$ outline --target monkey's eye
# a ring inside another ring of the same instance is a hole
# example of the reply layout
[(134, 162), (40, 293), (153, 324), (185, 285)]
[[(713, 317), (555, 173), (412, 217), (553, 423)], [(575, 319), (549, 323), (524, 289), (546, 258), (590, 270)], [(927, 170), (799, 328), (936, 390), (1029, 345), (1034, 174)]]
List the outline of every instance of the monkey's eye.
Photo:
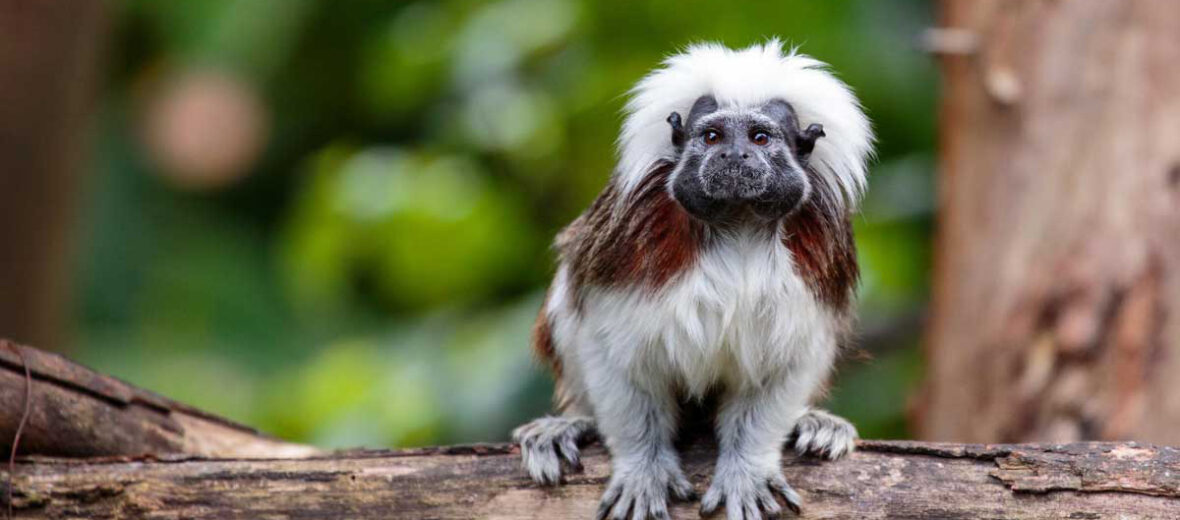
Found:
[(703, 140), (707, 145), (714, 145), (719, 143), (722, 139), (722, 134), (714, 130), (708, 130), (704, 133)]
[(770, 137), (768, 133), (760, 131), (751, 134), (750, 139), (753, 143), (760, 146), (764, 146), (769, 143)]

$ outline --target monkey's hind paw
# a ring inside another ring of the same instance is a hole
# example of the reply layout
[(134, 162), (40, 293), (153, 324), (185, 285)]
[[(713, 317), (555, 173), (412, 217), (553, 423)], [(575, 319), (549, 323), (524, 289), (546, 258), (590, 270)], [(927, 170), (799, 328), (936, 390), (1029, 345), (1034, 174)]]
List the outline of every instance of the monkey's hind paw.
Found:
[(853, 451), (858, 434), (855, 427), (848, 420), (821, 409), (811, 408), (797, 422), (791, 437), (796, 452), (800, 455), (808, 455), (832, 460), (836, 460)]
[(563, 472), (562, 461), (574, 473), (582, 470), (578, 443), (592, 438), (596, 434), (593, 419), (582, 416), (570, 417), (541, 417), (513, 430), (512, 439), (521, 446), (522, 465), (534, 481), (544, 485), (556, 485), (560, 482)]
[(797, 516), (801, 514), (802, 501), (800, 496), (789, 484), (778, 467), (774, 465), (758, 468), (719, 462), (718, 469), (708, 490), (701, 500), (700, 515), (704, 518), (712, 517), (722, 505), (726, 511), (726, 518), (730, 520), (757, 520), (782, 518), (784, 514), (783, 507), (778, 500)]
[(628, 464), (616, 462), (607, 488), (602, 497), (596, 516), (596, 520), (668, 520), (670, 516), (668, 507), (669, 497), (682, 501), (694, 500), (696, 495), (692, 485), (684, 475), (674, 458), (648, 461), (628, 468)]

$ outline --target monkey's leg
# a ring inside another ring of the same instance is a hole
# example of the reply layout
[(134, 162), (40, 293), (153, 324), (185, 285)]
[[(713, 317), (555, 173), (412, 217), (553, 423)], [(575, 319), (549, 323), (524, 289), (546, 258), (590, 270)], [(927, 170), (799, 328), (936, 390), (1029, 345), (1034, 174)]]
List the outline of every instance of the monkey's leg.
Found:
[(847, 420), (822, 409), (810, 408), (797, 422), (791, 437), (796, 452), (800, 455), (809, 455), (832, 460), (836, 460), (853, 451), (858, 434), (854, 425)]
[(810, 384), (794, 378), (784, 378), (767, 386), (734, 390), (725, 396), (718, 413), (717, 432), (720, 453), (711, 485), (701, 501), (701, 515), (711, 515), (719, 506), (725, 505), (728, 520), (742, 520), (763, 519), (764, 515), (774, 517), (781, 513), (781, 507), (775, 497), (780, 496), (792, 511), (799, 514), (801, 502), (799, 495), (788, 483), (782, 473), (781, 461), (783, 444), (794, 423), (805, 411), (805, 396), (809, 395)]
[(612, 455), (612, 473), (597, 513), (597, 519), (668, 519), (668, 492), (678, 499), (689, 500), (694, 496), (692, 485), (683, 474), (678, 455), (673, 445), (677, 404), (670, 391), (670, 386), (658, 382), (642, 387), (617, 370), (607, 370), (604, 363), (587, 370), (589, 388), (599, 432)]
[(512, 439), (521, 446), (522, 466), (536, 482), (545, 485), (555, 485), (559, 483), (562, 475), (562, 460), (575, 472), (581, 471), (579, 443), (590, 439), (596, 434), (593, 419), (587, 416), (548, 416), (536, 419), (515, 429), (512, 434)]

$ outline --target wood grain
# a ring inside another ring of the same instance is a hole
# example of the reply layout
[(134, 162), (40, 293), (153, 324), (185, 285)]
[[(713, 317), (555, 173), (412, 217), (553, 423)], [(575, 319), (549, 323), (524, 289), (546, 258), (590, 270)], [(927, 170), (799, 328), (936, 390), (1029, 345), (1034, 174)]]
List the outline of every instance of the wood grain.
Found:
[[(285, 442), (265, 435), (251, 428), (128, 384), (115, 378), (94, 371), (58, 355), (0, 339), (0, 450), (8, 454), (19, 421), (24, 413), (26, 385), (32, 385), (29, 420), (22, 435), (18, 453), (72, 457), (166, 455), (183, 454), (222, 457), (255, 458), (274, 458), (286, 456), (307, 456), (319, 452), (312, 447)], [(25, 378), (25, 362), (31, 374), (31, 381)]]
[[(14, 489), (17, 518), (238, 518), (591, 519), (609, 472), (607, 455), (597, 445), (586, 449), (585, 472), (571, 476), (561, 488), (540, 488), (523, 475), (515, 446), (498, 444), (397, 451), (346, 452), (318, 458), (277, 460), (216, 460), (206, 459), (85, 461), (40, 459), (19, 464)], [(787, 459), (785, 473), (805, 499), (803, 518), (916, 519), (1034, 519), (1174, 518), (1180, 506), (1180, 450), (1132, 444), (1097, 443), (1064, 445), (971, 445), (867, 441), (851, 457), (835, 462)], [(708, 485), (715, 451), (702, 445), (684, 450), (685, 470), (700, 492)], [(697, 518), (696, 504), (677, 504), (673, 518)]]
[(942, 34), (969, 35), (974, 44), (940, 54), (945, 80), (941, 114), (940, 205), (928, 346), (928, 378), (915, 425), (924, 439), (963, 442), (1056, 442), (1133, 439), (1171, 445), (1180, 445), (1180, 317), (1180, 69), (1180, 2), (1168, 0), (942, 0)]

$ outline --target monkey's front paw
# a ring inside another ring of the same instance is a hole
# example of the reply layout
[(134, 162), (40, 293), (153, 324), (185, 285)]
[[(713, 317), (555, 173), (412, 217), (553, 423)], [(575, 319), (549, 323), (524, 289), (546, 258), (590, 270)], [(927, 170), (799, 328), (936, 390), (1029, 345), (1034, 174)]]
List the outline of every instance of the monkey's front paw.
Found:
[(614, 520), (663, 520), (669, 518), (668, 503), (669, 493), (678, 500), (687, 501), (695, 498), (694, 490), (674, 459), (670, 461), (649, 461), (633, 463), (616, 463), (607, 489), (603, 495), (596, 517), (599, 520), (609, 519)]
[(797, 422), (791, 438), (794, 444), (795, 451), (800, 455), (808, 455), (835, 460), (853, 451), (858, 434), (856, 428), (847, 420), (821, 409), (811, 408)]
[(573, 471), (581, 471), (580, 457), (578, 443), (595, 435), (594, 422), (590, 417), (573, 416), (575, 417), (543, 417), (519, 427), (512, 432), (513, 440), (520, 444), (523, 466), (535, 481), (544, 485), (555, 485), (559, 483), (562, 475), (562, 460)]
[(719, 463), (710, 487), (702, 499), (700, 512), (702, 516), (709, 516), (724, 504), (727, 520), (760, 520), (764, 518), (779, 518), (782, 513), (782, 508), (775, 496), (781, 497), (787, 507), (797, 515), (801, 513), (801, 499), (782, 474), (776, 457), (773, 463), (761, 468), (751, 466), (745, 463)]

